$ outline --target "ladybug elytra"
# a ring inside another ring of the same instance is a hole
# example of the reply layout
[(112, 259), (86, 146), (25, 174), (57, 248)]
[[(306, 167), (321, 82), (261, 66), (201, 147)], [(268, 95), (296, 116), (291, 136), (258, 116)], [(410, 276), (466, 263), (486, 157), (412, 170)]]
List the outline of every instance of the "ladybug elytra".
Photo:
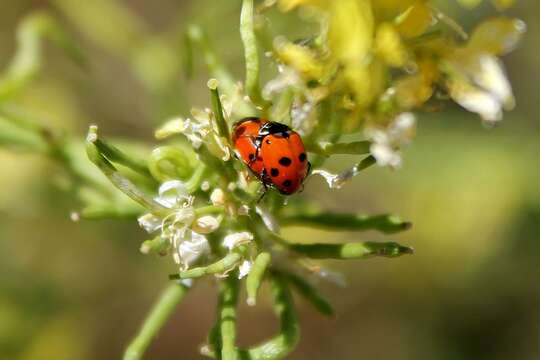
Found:
[(258, 118), (253, 117), (240, 120), (233, 127), (232, 139), (237, 155), (262, 182), (265, 187), (275, 187), (281, 194), (290, 195), (299, 190), (308, 174), (311, 166), (308, 160), (304, 145), (299, 134), (291, 129), (287, 125)]

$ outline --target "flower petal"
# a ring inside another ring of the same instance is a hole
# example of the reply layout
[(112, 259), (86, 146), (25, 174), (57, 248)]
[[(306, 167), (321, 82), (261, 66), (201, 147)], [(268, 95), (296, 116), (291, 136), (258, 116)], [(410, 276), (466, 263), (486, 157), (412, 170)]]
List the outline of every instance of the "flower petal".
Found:
[(161, 228), (162, 224), (162, 219), (150, 213), (148, 213), (139, 217), (138, 220), (139, 225), (145, 229), (148, 233), (152, 233)]
[(205, 236), (198, 234), (194, 232), (190, 232), (190, 239), (182, 241), (179, 245), (177, 251), (181, 263), (186, 269), (190, 266), (202, 256), (208, 254), (210, 251), (210, 247), (208, 242)]
[(239, 266), (239, 272), (238, 279), (242, 279), (244, 277), (248, 275), (251, 270), (252, 264), (250, 261), (246, 260)]

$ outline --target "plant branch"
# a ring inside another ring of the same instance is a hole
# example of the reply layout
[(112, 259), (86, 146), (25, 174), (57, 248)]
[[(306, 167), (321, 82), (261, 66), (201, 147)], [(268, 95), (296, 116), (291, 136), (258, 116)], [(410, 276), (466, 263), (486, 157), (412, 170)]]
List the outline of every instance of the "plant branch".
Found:
[(176, 283), (168, 286), (162, 293), (144, 321), (139, 331), (128, 346), (124, 354), (123, 360), (136, 360), (141, 359), (144, 353), (165, 323), (171, 316), (175, 308), (182, 300), (187, 292), (188, 288), (181, 284)]
[(359, 214), (339, 214), (322, 212), (310, 214), (299, 213), (281, 218), (281, 225), (295, 225), (311, 227), (329, 230), (346, 231), (353, 231), (376, 230), (389, 234), (411, 229), (412, 223), (401, 220), (398, 216), (386, 214), (372, 216)]
[(259, 83), (259, 58), (257, 42), (254, 27), (253, 0), (243, 0), (240, 18), (240, 33), (244, 48), (246, 69), (245, 88), (251, 100), (256, 104), (263, 107), (267, 106), (269, 104), (262, 98)]
[(177, 274), (173, 274), (169, 275), (169, 279), (181, 279), (196, 278), (212, 274), (225, 273), (231, 270), (238, 265), (242, 258), (242, 255), (236, 252), (231, 252), (221, 259), (207, 266), (203, 267), (198, 267), (183, 271), (182, 271)]
[(345, 243), (339, 244), (323, 243), (305, 244), (291, 243), (287, 244), (288, 248), (295, 252), (299, 253), (311, 258), (322, 259), (363, 259), (378, 256), (391, 258), (413, 253), (412, 247), (403, 246), (394, 242), (359, 242), (357, 243)]
[(299, 339), (300, 331), (298, 322), (291, 295), (285, 279), (279, 273), (273, 273), (271, 278), (272, 280), (272, 287), (271, 289), (274, 301), (274, 310), (280, 321), (280, 331), (278, 335), (271, 339), (257, 346), (253, 347), (246, 351), (240, 352), (244, 357), (253, 360), (273, 360), (282, 359), (288, 355), (295, 347)]
[(128, 179), (121, 174), (100, 152), (95, 143), (98, 139), (97, 126), (90, 126), (87, 138), (87, 142), (86, 149), (88, 158), (93, 162), (112, 183), (112, 184), (129, 197), (156, 215), (163, 215), (168, 211), (145, 194), (140, 190)]

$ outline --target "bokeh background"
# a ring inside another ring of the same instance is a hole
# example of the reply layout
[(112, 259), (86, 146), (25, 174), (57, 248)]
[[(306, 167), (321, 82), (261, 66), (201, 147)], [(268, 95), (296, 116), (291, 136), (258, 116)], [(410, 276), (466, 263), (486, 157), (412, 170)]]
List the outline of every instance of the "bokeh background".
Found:
[[(390, 237), (417, 249), (413, 257), (327, 264), (347, 276), (347, 288), (325, 283), (319, 285), (337, 309), (335, 319), (323, 318), (298, 298), (303, 335), (300, 344), (290, 359), (540, 359), (540, 129), (539, 116), (540, 50), (540, 3), (520, 0), (508, 13), (527, 22), (528, 31), (520, 47), (504, 59), (519, 104), (496, 129), (484, 129), (477, 116), (450, 105), (443, 112), (420, 115), (418, 135), (406, 152), (403, 170), (371, 169), (340, 190), (330, 191), (319, 178), (310, 179), (302, 196), (310, 197), (329, 209), (370, 213), (393, 212), (415, 223), (409, 232)], [(64, 191), (65, 172), (55, 163), (40, 155), (0, 150), (0, 359), (118, 359), (172, 270), (171, 260), (140, 255), (139, 244), (148, 236), (132, 221), (109, 220), (72, 222), (68, 215), (80, 205)], [(153, 128), (168, 115), (188, 113), (190, 106), (207, 106), (207, 72), (195, 54), (195, 75), (188, 81), (179, 70), (182, 54), (163, 50), (163, 46), (177, 40), (190, 22), (204, 26), (222, 62), (231, 68), (238, 79), (243, 78), (243, 55), (238, 31), (239, 1), (126, 0), (115, 2), (100, 0), (95, 3), (119, 3), (122, 9), (112, 7), (109, 15), (93, 14), (90, 2), (71, 0), (0, 0), (0, 70), (6, 66), (15, 50), (15, 28), (22, 17), (37, 9), (50, 10), (76, 39), (89, 59), (89, 70), (80, 70), (55, 47), (46, 44), (41, 73), (14, 101), (50, 126), (83, 139), (88, 123), (97, 123), (108, 137), (127, 138), (152, 144)], [(150, 348), (147, 359), (199, 359), (198, 349), (214, 320), (215, 291), (210, 280), (197, 284)], [(240, 343), (246, 345), (261, 340), (275, 331), (278, 325), (267, 302), (255, 308), (242, 307), (240, 314)], [(328, 233), (302, 228), (286, 228), (286, 238), (328, 241), (382, 238), (373, 233)], [(441, 2), (440, 6), (469, 30), (478, 20), (498, 14), (488, 2), (471, 12), (452, 2)], [(301, 34), (307, 30), (290, 15), (271, 14), (276, 28), (284, 34)], [(128, 24), (134, 35), (141, 32), (152, 38), (150, 50), (142, 52), (125, 34)], [(327, 165), (335, 170), (345, 167), (352, 160), (346, 157)], [(127, 16), (120, 21), (110, 21), (117, 10)]]

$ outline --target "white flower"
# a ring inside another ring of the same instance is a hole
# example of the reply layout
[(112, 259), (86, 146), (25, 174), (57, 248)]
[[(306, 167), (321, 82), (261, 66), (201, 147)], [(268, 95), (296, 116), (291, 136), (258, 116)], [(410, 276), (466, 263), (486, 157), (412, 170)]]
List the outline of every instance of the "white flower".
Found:
[(196, 232), (200, 234), (207, 234), (212, 232), (216, 230), (219, 226), (219, 220), (216, 218), (210, 215), (206, 215), (198, 218), (194, 221), (192, 225), (192, 229)]
[(208, 254), (210, 249), (207, 239), (203, 234), (209, 233), (218, 228), (219, 224), (218, 219), (208, 215), (196, 219), (195, 212), (193, 205), (194, 197), (189, 195), (183, 182), (176, 180), (171, 180), (162, 184), (159, 189), (159, 196), (154, 200), (172, 211), (164, 219), (149, 213), (138, 218), (139, 223), (144, 229), (150, 233), (161, 230), (161, 236), (166, 239), (171, 243), (173, 250), (173, 260), (185, 270), (202, 256)]
[(204, 143), (205, 143), (210, 153), (215, 156), (222, 159), (224, 161), (228, 161), (231, 155), (230, 150), (226, 143), (227, 140), (219, 136), (216, 122), (214, 118), (214, 115), (210, 109), (201, 110), (194, 107), (191, 112), (196, 122), (192, 125), (196, 130)]
[(207, 255), (210, 251), (210, 247), (208, 242), (205, 236), (196, 233), (192, 231), (189, 231), (188, 234), (175, 250), (176, 250), (173, 256), (176, 262), (181, 265), (184, 270), (188, 268), (203, 255)]
[(313, 116), (316, 103), (314, 100), (308, 98), (306, 101), (302, 101), (296, 98), (292, 105), (291, 111), (291, 115), (292, 127), (298, 131), (300, 135), (304, 136), (312, 132), (315, 122)]
[(502, 64), (495, 56), (487, 54), (476, 54), (462, 58), (454, 58), (449, 63), (449, 74), (448, 87), (451, 98), (464, 108), (472, 112), (478, 113), (485, 122), (492, 123), (502, 120), (503, 110), (511, 110), (515, 105), (515, 101), (510, 84), (507, 78)]
[(168, 121), (157, 130), (155, 134), (158, 139), (162, 139), (175, 134), (183, 134), (191, 143), (194, 149), (199, 149), (203, 142), (214, 156), (218, 157), (224, 161), (230, 160), (230, 151), (227, 145), (227, 140), (219, 136), (217, 125), (214, 118), (214, 115), (210, 109), (201, 110), (194, 107), (191, 111), (193, 119), (187, 118), (186, 119), (179, 117)]
[(297, 71), (290, 67), (280, 64), (277, 69), (279, 73), (277, 77), (267, 82), (262, 91), (263, 98), (270, 99), (275, 94), (280, 93), (287, 88), (292, 86), (299, 88), (304, 87), (304, 84), (300, 76)]
[(251, 242), (254, 238), (252, 233), (248, 232), (236, 232), (238, 233), (233, 233), (226, 236), (225, 237), (223, 241), (223, 246), (230, 250), (238, 246)]
[(415, 132), (416, 122), (413, 113), (400, 113), (395, 119), (386, 129), (378, 128), (366, 128), (365, 134), (372, 142), (370, 149), (371, 154), (376, 158), (378, 166), (389, 166), (393, 168), (399, 168), (402, 164), (402, 158), (399, 150), (404, 145), (409, 143)]
[(241, 279), (247, 275), (248, 275), (251, 270), (252, 264), (250, 261), (246, 260), (239, 266), (239, 272), (238, 279)]
[(150, 213), (148, 213), (139, 217), (138, 220), (139, 225), (143, 228), (149, 233), (152, 233), (161, 228), (162, 223), (162, 219)]
[(161, 184), (158, 191), (159, 195), (158, 197), (154, 198), (156, 202), (165, 207), (171, 209), (177, 207), (187, 201), (189, 201), (190, 197), (188, 193), (185, 185), (182, 181), (178, 180), (170, 180)]

